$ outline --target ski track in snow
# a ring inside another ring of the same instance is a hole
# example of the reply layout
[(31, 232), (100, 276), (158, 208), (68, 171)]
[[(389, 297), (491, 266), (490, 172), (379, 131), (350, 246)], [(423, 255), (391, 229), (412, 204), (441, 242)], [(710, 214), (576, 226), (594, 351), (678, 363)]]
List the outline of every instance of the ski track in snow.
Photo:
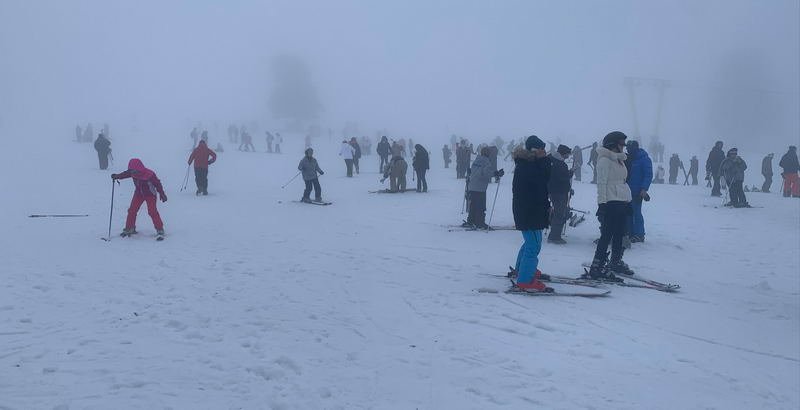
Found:
[[(374, 156), (361, 159), (364, 173), (348, 180), (334, 144), (318, 146), (323, 197), (335, 204), (323, 207), (294, 203), (301, 195), (302, 181), (280, 188), (292, 175), (302, 154), (301, 139), (288, 139), (283, 156), (225, 151), (210, 171), (209, 197), (195, 198), (192, 177), (185, 192), (177, 192), (185, 172), (186, 147), (146, 147), (157, 156), (131, 150), (132, 141), (114, 141), (117, 173), (134, 153), (159, 174), (170, 200), (159, 205), (168, 239), (158, 244), (145, 210), (139, 212), (137, 237), (99, 241), (107, 232), (109, 175), (88, 166), (97, 162), (89, 145), (62, 144), (33, 152), (32, 162), (0, 164), (11, 178), (7, 192), (23, 193), (8, 198), (0, 218), (8, 231), (23, 235), (3, 235), (4, 265), (0, 293), (0, 409), (170, 408), (179, 409), (530, 409), (673, 409), (797, 409), (800, 404), (800, 282), (799, 277), (800, 203), (768, 194), (748, 193), (748, 200), (764, 209), (723, 209), (705, 188), (655, 185), (645, 209), (648, 239), (625, 254), (629, 265), (649, 278), (683, 285), (679, 294), (615, 287), (606, 299), (548, 298), (474, 292), (481, 288), (504, 290), (508, 281), (479, 274), (502, 274), (514, 261), (522, 238), (516, 231), (448, 232), (446, 225), (459, 223), (463, 183), (433, 155), (428, 194), (372, 195), (367, 191), (381, 189)], [(598, 223), (590, 216), (579, 227), (567, 229), (567, 246), (544, 245), (539, 264), (546, 273), (577, 276), (592, 253)], [(493, 225), (511, 225), (510, 173), (501, 183)], [(133, 186), (125, 180), (117, 189), (112, 234), (120, 232)], [(574, 208), (594, 210), (594, 185), (575, 183)], [(91, 214), (88, 218), (30, 219), (27, 214), (51, 212)], [(60, 172), (43, 180), (31, 166), (41, 162)]]

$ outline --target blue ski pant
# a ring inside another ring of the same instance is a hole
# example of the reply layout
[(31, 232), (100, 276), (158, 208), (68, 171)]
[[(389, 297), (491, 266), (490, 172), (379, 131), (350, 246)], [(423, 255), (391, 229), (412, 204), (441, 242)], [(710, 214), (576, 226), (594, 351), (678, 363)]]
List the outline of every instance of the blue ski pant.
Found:
[(630, 218), (629, 217), (628, 230), (629, 234), (635, 236), (645, 236), (645, 231), (644, 220), (642, 212), (642, 207), (643, 201), (640, 199), (634, 199), (631, 203), (632, 210), (632, 214)]
[(533, 281), (538, 265), (538, 256), (541, 250), (542, 242), (542, 230), (521, 231), (524, 241), (518, 253), (516, 265), (516, 269), (518, 273), (518, 283), (529, 283)]

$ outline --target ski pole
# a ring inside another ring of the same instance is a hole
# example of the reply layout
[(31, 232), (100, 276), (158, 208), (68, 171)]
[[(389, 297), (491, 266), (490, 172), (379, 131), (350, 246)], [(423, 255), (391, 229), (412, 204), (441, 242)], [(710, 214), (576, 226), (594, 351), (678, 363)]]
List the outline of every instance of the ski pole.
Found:
[(186, 189), (188, 182), (189, 177), (189, 173), (191, 165), (187, 165), (186, 175), (185, 176), (183, 184), (180, 190), (180, 192), (182, 192)]
[(289, 185), (295, 178), (300, 175), (302, 171), (298, 171), (298, 173), (291, 178), (287, 183), (280, 187), (282, 188), (282, 189)]
[(108, 242), (111, 238), (111, 227), (113, 215), (114, 203), (115, 182), (119, 183), (118, 181), (112, 180), (111, 206), (110, 207), (109, 221), (108, 230), (108, 234), (107, 238), (100, 238)]
[(31, 218), (37, 218), (56, 217), (60, 218), (81, 217), (87, 217), (90, 215), (86, 214), (33, 214), (28, 216)]
[(493, 220), (493, 215), (499, 190), (500, 185), (499, 180), (496, 185), (497, 185), (492, 207), (489, 220), (487, 225), (491, 226), (492, 218)]

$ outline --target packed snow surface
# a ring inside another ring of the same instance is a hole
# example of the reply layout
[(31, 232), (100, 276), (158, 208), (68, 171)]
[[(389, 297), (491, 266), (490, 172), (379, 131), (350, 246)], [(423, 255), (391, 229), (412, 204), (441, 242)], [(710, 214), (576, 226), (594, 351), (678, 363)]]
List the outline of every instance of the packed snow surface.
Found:
[[(443, 169), (440, 144), (431, 144), (430, 193), (372, 194), (367, 191), (381, 189), (375, 156), (362, 157), (361, 174), (347, 179), (336, 141), (315, 141), (324, 197), (334, 205), (322, 207), (297, 203), (303, 188), (300, 178), (281, 188), (295, 173), (303, 152), (302, 137), (287, 137), (283, 155), (238, 152), (230, 143), (209, 172), (209, 197), (195, 197), (193, 175), (185, 191), (179, 191), (185, 177), (189, 138), (173, 136), (170, 144), (119, 138), (113, 142), (115, 161), (110, 171), (100, 171), (91, 144), (30, 142), (0, 165), (4, 181), (0, 320), (0, 409), (696, 409), (797, 409), (800, 405), (800, 255), (800, 202), (776, 194), (748, 193), (750, 203), (764, 208), (728, 209), (704, 187), (654, 185), (644, 208), (648, 239), (625, 254), (626, 261), (642, 276), (683, 286), (678, 294), (612, 286), (611, 296), (595, 299), (480, 293), (476, 289), (505, 289), (508, 281), (486, 274), (504, 274), (514, 261), (522, 239), (518, 231), (448, 232), (447, 226), (461, 223), (463, 180), (455, 180), (455, 169)], [(133, 189), (129, 179), (116, 188), (111, 242), (99, 240), (107, 235), (111, 191), (110, 172), (121, 172), (130, 157), (138, 157), (161, 178), (170, 200), (159, 204), (168, 238), (158, 243), (144, 206), (139, 213), (136, 238), (119, 238)], [(593, 253), (598, 224), (592, 215), (582, 224), (566, 231), (567, 246), (544, 244), (540, 266), (545, 273), (577, 276)], [(492, 225), (512, 225), (510, 173), (500, 183)], [(575, 182), (574, 208), (594, 211), (595, 186)], [(30, 213), (90, 214), (81, 218), (27, 218)], [(491, 184), (487, 193), (490, 210), (497, 185)]]

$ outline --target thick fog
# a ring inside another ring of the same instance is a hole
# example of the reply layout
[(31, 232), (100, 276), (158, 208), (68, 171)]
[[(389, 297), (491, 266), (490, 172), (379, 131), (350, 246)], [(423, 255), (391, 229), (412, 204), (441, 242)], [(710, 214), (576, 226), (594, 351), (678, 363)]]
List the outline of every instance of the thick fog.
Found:
[[(748, 146), (769, 142), (777, 152), (800, 136), (800, 4), (797, 0), (707, 1), (358, 1), (49, 1), (1, 0), (0, 7), (0, 130), (7, 139), (22, 132), (42, 138), (72, 138), (75, 124), (109, 122), (119, 135), (134, 126), (144, 131), (182, 130), (181, 139), (195, 123), (223, 130), (230, 122), (258, 124), (262, 129), (317, 126), (338, 136), (349, 121), (359, 135), (373, 136), (379, 131), (433, 143), (445, 142), (452, 133), (480, 140), (538, 134), (549, 140), (585, 145), (616, 128), (646, 140), (657, 133), (668, 147), (707, 148), (718, 137), (747, 150)], [(666, 80), (626, 82), (626, 77)], [(665, 84), (660, 105), (658, 84)]]

